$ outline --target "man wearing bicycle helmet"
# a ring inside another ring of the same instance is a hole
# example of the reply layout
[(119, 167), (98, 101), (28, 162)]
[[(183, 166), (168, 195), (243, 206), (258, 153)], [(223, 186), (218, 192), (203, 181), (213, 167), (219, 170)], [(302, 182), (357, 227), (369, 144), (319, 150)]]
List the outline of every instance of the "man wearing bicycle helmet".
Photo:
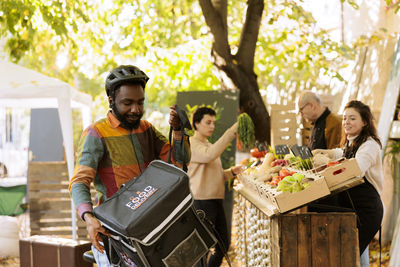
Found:
[[(93, 205), (90, 193), (90, 185), (93, 181), (96, 192), (96, 205), (99, 205), (109, 198), (120, 189), (121, 185), (133, 178), (139, 176), (152, 160), (159, 159), (167, 161), (171, 145), (168, 141), (150, 122), (141, 119), (144, 113), (145, 87), (149, 79), (145, 73), (135, 66), (123, 65), (112, 70), (106, 78), (105, 86), (110, 108), (107, 117), (96, 122), (83, 131), (78, 150), (78, 154), (74, 174), (70, 182), (69, 190), (77, 209), (79, 215), (86, 223), (87, 229), (94, 247), (95, 258), (97, 250), (103, 253), (104, 248), (100, 243), (100, 233), (108, 235), (97, 219), (92, 215)], [(180, 167), (183, 160), (187, 163), (190, 159), (190, 149), (187, 135), (182, 141), (181, 121), (175, 109), (171, 106), (169, 123), (173, 130), (172, 163)], [(182, 153), (182, 146), (184, 146), (185, 154)]]

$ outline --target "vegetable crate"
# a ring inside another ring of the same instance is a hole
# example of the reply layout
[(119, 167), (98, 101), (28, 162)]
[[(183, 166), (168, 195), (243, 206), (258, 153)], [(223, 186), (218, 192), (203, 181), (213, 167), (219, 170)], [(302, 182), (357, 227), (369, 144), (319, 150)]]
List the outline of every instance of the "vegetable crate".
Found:
[(327, 167), (323, 170), (319, 172), (325, 179), (330, 191), (334, 192), (338, 191), (342, 191), (346, 189), (357, 185), (363, 183), (363, 178), (361, 177), (362, 173), (359, 167), (355, 158), (350, 159), (345, 159), (341, 161), (338, 165)]
[(307, 176), (314, 174), (324, 177), (330, 191), (333, 192), (339, 192), (363, 183), (362, 173), (355, 158), (348, 159), (342, 158), (337, 161), (339, 163), (330, 167), (329, 164), (320, 166), (316, 168), (304, 171), (297, 168), (295, 164), (291, 164), (290, 167), (287, 167), (288, 170), (301, 173)]
[(270, 218), (256, 205), (239, 192), (235, 205), (233, 221), (235, 225), (234, 231), (236, 232), (234, 242), (237, 249), (237, 261), (241, 262), (240, 266), (297, 266), (301, 267), (308, 266), (330, 266), (334, 267), (349, 266), (359, 266), (358, 231), (356, 225), (356, 215), (352, 213), (311, 213), (278, 215)]
[(252, 178), (245, 175), (239, 175), (238, 178), (241, 183), (236, 186), (235, 189), (248, 198), (252, 202), (257, 204), (263, 212), (269, 216), (289, 211), (299, 207), (330, 194), (330, 192), (324, 177), (313, 173), (307, 173), (306, 178), (314, 181), (310, 182), (310, 186), (301, 191), (292, 193), (288, 192), (280, 192), (275, 189), (277, 188), (268, 188), (268, 186), (260, 182), (255, 181)]

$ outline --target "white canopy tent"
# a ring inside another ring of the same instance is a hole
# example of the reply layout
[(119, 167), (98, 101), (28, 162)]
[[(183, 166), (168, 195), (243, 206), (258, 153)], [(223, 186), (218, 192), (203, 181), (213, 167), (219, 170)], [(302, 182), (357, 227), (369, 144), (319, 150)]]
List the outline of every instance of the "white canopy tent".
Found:
[[(91, 96), (78, 91), (66, 83), (57, 79), (49, 77), (40, 73), (0, 59), (0, 107), (40, 108), (58, 108), (58, 112), (61, 124), (61, 129), (63, 138), (69, 177), (72, 178), (74, 167), (72, 115), (72, 108), (79, 108), (82, 112), (83, 127), (85, 128), (91, 123), (91, 109), (92, 101)], [(76, 220), (75, 209), (71, 201), (72, 207), (73, 237), (76, 238)]]

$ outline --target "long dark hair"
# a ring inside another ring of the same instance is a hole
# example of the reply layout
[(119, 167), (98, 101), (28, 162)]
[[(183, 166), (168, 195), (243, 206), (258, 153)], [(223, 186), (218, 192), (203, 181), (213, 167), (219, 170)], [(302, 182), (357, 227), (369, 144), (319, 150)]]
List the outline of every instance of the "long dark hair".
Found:
[[(356, 110), (360, 115), (362, 119), (365, 124), (362, 129), (359, 135), (352, 143), (350, 149), (352, 151), (355, 153), (360, 146), (370, 137), (374, 139), (380, 146), (382, 149), (382, 144), (377, 134), (377, 130), (374, 123), (374, 119), (370, 109), (368, 105), (366, 105), (360, 101), (354, 100), (347, 103), (344, 109), (352, 108)], [(344, 129), (342, 126), (342, 134), (341, 139), (340, 146), (344, 148), (346, 146), (347, 140), (346, 134), (344, 133)]]

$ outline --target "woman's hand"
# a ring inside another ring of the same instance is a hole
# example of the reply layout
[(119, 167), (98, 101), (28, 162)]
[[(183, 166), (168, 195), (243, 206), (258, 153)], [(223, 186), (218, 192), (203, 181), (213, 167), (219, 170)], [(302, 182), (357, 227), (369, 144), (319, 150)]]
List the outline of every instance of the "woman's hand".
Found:
[(243, 172), (245, 168), (245, 166), (241, 165), (237, 165), (232, 167), (231, 166), (231, 171), (234, 176), (236, 176)]

